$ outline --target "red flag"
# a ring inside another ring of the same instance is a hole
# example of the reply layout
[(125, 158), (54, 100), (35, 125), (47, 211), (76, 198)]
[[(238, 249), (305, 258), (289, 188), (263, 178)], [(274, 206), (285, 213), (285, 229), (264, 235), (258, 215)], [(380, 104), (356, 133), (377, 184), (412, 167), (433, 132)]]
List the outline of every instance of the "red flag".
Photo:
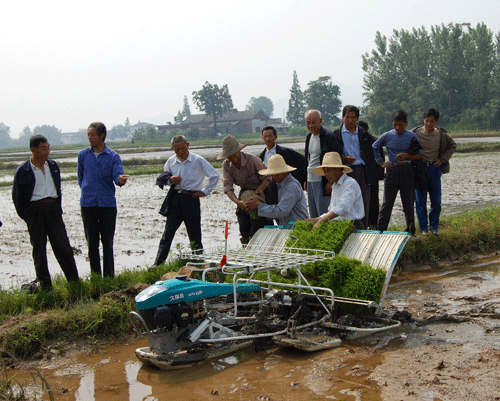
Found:
[(223, 255), (223, 256), (220, 262), (220, 267), (222, 267), (227, 263), (227, 259), (226, 255)]
[(225, 238), (227, 241), (228, 235), (228, 222), (226, 219), (225, 226)]

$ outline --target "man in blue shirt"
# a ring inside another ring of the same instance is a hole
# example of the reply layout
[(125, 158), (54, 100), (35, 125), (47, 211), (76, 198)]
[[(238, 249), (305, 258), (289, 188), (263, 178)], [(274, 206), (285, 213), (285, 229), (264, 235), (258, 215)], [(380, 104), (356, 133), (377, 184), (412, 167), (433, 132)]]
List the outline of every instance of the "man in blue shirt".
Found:
[(279, 225), (285, 226), (292, 221), (308, 219), (307, 204), (302, 186), (296, 178), (291, 173), (297, 169), (286, 164), (285, 160), (282, 155), (276, 154), (270, 157), (267, 168), (258, 171), (260, 175), (270, 176), (277, 185), (278, 199), (278, 203), (269, 205), (261, 202), (256, 198), (252, 198), (245, 202), (245, 207), (249, 210), (258, 210), (258, 217), (265, 217), (277, 219)]
[[(380, 166), (386, 169), (384, 184), (384, 197), (377, 224), (377, 230), (382, 231), (386, 231), (389, 223), (395, 199), (399, 190), (406, 221), (406, 231), (414, 236), (415, 230), (414, 201), (415, 201), (415, 180), (412, 160), (416, 160), (420, 159), (421, 146), (418, 141), (416, 134), (406, 129), (407, 122), (407, 113), (402, 110), (398, 110), (393, 113), (392, 120), (394, 129), (383, 134), (373, 143), (374, 155), (377, 162)], [(386, 147), (389, 161), (384, 162), (379, 152), (383, 145)]]
[(103, 247), (103, 277), (114, 277), (113, 239), (115, 231), (117, 211), (115, 193), (115, 185), (124, 186), (129, 176), (124, 174), (121, 160), (118, 154), (106, 146), (105, 141), (107, 131), (105, 125), (99, 121), (89, 124), (88, 131), (88, 139), (91, 146), (79, 152), (78, 161), (78, 181), (81, 188), (81, 198), (80, 202), (82, 217), (88, 248), (88, 254), (92, 273), (101, 275), (101, 269), (99, 249), (99, 239)]
[(369, 212), (372, 207), (371, 203), (376, 203), (376, 212), (378, 216), (378, 191), (374, 193), (374, 199), (371, 198), (372, 190), (372, 186), (378, 186), (378, 180), (383, 178), (383, 169), (376, 162), (372, 146), (376, 139), (371, 135), (362, 127), (358, 125), (360, 110), (356, 107), (351, 105), (347, 105), (343, 107), (342, 115), (343, 123), (340, 128), (334, 131), (341, 146), (341, 153), (343, 162), (349, 166), (352, 170), (348, 175), (355, 179), (360, 186), (363, 198), (364, 210), (364, 216), (361, 222), (365, 228), (368, 228), (370, 219)]

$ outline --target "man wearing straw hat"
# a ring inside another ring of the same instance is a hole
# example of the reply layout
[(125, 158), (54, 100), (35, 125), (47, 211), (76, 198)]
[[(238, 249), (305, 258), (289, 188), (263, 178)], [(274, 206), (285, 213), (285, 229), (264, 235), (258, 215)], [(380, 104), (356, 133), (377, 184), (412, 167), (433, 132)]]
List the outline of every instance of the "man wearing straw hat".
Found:
[(258, 173), (265, 176), (269, 176), (277, 183), (278, 199), (278, 204), (269, 205), (259, 202), (257, 198), (252, 198), (244, 204), (248, 210), (258, 210), (258, 216), (278, 219), (279, 225), (286, 226), (290, 221), (303, 220), (308, 218), (307, 208), (307, 204), (301, 184), (290, 173), (297, 169), (287, 165), (282, 155), (276, 154), (269, 158), (267, 169), (261, 170)]
[(364, 229), (361, 219), (364, 217), (364, 208), (363, 199), (360, 187), (354, 178), (346, 174), (352, 172), (351, 168), (342, 164), (342, 160), (338, 152), (329, 152), (325, 154), (322, 164), (311, 171), (315, 174), (325, 176), (332, 187), (330, 203), (327, 212), (318, 217), (309, 219), (308, 220), (316, 223), (312, 229), (315, 229), (323, 222), (331, 220), (352, 220), (358, 229)]
[[(240, 240), (242, 244), (247, 244), (258, 229), (273, 223), (269, 219), (262, 217), (252, 218), (243, 201), (251, 196), (258, 197), (263, 201), (265, 200), (264, 190), (269, 186), (270, 182), (269, 178), (259, 174), (259, 170), (267, 168), (257, 155), (246, 153), (240, 151), (247, 146), (238, 142), (235, 137), (231, 135), (227, 135), (223, 140), (222, 147), (222, 152), (217, 157), (218, 161), (225, 159), (222, 166), (224, 191), (227, 195), (237, 206), (236, 213), (238, 220), (240, 231)], [(234, 189), (234, 185), (238, 185), (241, 189), (238, 196), (235, 195)]]

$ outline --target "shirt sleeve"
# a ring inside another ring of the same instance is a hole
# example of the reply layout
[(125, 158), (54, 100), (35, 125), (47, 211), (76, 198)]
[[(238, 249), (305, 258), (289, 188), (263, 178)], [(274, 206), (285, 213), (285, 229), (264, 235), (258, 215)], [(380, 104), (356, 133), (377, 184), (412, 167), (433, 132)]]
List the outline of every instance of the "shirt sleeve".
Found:
[(120, 185), (118, 179), (119, 176), (124, 174), (124, 172), (120, 156), (116, 153), (115, 154), (113, 158), (113, 165), (112, 169), (113, 173), (113, 181), (114, 181), (116, 185)]
[(287, 188), (284, 192), (280, 199), (278, 204), (274, 205), (269, 205), (262, 203), (259, 204), (258, 211), (258, 215), (262, 217), (266, 217), (277, 218), (285, 217), (289, 215), (294, 206), (297, 201), (297, 196), (295, 192), (291, 188)]
[(230, 172), (229, 163), (225, 160), (222, 166), (223, 174), (223, 179), (224, 193), (226, 193), (229, 191), (234, 191), (234, 178)]
[(381, 156), (380, 155), (380, 150), (382, 147), (382, 142), (384, 139), (384, 135), (383, 135), (377, 139), (373, 144), (372, 146), (374, 150), (374, 154), (377, 164), (380, 164), (383, 160)]
[(219, 175), (215, 169), (205, 158), (201, 159), (203, 172), (204, 172), (205, 176), (208, 177), (208, 182), (203, 191), (205, 195), (209, 195), (215, 187), (216, 186), (219, 179)]

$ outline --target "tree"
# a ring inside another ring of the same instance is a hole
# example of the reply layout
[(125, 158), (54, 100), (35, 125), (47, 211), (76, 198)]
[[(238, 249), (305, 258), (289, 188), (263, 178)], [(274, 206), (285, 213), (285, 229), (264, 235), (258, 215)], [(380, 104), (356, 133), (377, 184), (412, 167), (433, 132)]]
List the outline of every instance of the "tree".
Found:
[(250, 111), (257, 111), (262, 110), (268, 117), (272, 117), (273, 112), (274, 108), (273, 102), (269, 98), (264, 96), (261, 96), (257, 98), (251, 97), (248, 104), (247, 105), (245, 110)]
[(308, 88), (305, 92), (305, 100), (307, 105), (307, 109), (316, 109), (321, 112), (324, 125), (339, 124), (340, 120), (337, 116), (341, 111), (340, 88), (332, 83), (330, 76), (323, 76), (314, 81), (310, 81), (308, 84)]
[(33, 135), (41, 135), (47, 138), (48, 142), (52, 145), (58, 145), (63, 144), (62, 135), (61, 130), (53, 126), (45, 125), (41, 125), (43, 126), (38, 126), (33, 129)]
[(174, 116), (174, 123), (178, 125), (179, 124), (181, 124), (184, 118), (181, 111), (179, 110), (176, 116)]
[(138, 128), (134, 131), (133, 135), (133, 139), (136, 141), (142, 141), (153, 142), (161, 140), (160, 135), (157, 129), (154, 124), (150, 124), (145, 127)]
[(288, 104), (288, 109), (286, 119), (295, 126), (302, 125), (304, 124), (305, 104), (304, 99), (304, 95), (300, 87), (296, 71), (293, 71), (293, 81), (292, 86), (290, 90), (290, 98)]
[(186, 95), (184, 97), (182, 113), (182, 117), (186, 118), (191, 115), (190, 107), (188, 103), (188, 99)]
[(203, 86), (201, 90), (192, 92), (194, 102), (197, 106), (199, 110), (211, 116), (214, 122), (214, 134), (217, 133), (217, 118), (222, 116), (222, 115), (230, 110), (233, 106), (232, 98), (229, 92), (227, 84), (220, 88), (216, 85), (211, 84), (207, 81)]
[(473, 28), (468, 24), (453, 24), (432, 26), (429, 33), (423, 27), (419, 29), (395, 31), (389, 40), (377, 32), (375, 39), (375, 49), (363, 55), (364, 84), (366, 108), (367, 112), (365, 118), (369, 121), (372, 133), (380, 133), (390, 128), (390, 114), (397, 109), (404, 109), (408, 114), (410, 127), (422, 122), (422, 112), (431, 107), (439, 109), (441, 114), (440, 126), (452, 123), (463, 124), (479, 123), (490, 124), (494, 119), (495, 89), (495, 72), (500, 62), (500, 56), (491, 31), (482, 23)]
[(10, 136), (10, 127), (5, 125), (3, 122), (0, 122), (0, 147), (5, 148), (10, 147), (11, 143), (12, 143), (12, 139)]
[(25, 147), (29, 145), (29, 140), (30, 138), (33, 134), (29, 126), (25, 126), (27, 127), (24, 127), (18, 139), (17, 140), (17, 146), (21, 147)]

